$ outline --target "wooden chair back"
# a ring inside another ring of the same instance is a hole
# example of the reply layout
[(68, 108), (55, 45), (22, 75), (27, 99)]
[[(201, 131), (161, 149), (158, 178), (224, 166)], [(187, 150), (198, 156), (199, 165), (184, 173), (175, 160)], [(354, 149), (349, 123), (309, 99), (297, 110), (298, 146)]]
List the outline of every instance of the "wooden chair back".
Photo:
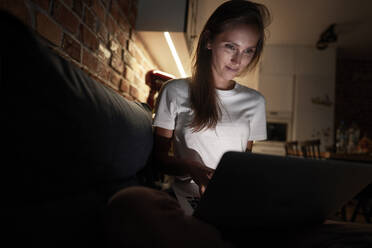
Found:
[(301, 156), (301, 152), (299, 148), (300, 148), (299, 146), (299, 142), (297, 141), (290, 141), (285, 143), (285, 148), (286, 156)]
[(316, 139), (314, 140), (307, 140), (302, 142), (301, 145), (301, 150), (304, 157), (309, 158), (319, 159), (321, 158), (320, 149), (320, 139)]

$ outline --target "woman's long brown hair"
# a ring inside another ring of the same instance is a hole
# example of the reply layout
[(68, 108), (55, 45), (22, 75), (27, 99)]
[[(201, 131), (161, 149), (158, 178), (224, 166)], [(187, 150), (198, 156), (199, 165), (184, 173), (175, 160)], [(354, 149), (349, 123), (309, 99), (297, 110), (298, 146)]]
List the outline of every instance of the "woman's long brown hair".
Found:
[(194, 112), (194, 118), (190, 125), (194, 132), (200, 131), (205, 128), (214, 128), (221, 116), (221, 111), (218, 99), (214, 85), (211, 67), (211, 50), (207, 49), (208, 42), (212, 42), (217, 35), (225, 31), (229, 26), (237, 24), (247, 24), (257, 29), (259, 35), (259, 39), (255, 53), (250, 63), (244, 71), (248, 71), (254, 68), (257, 64), (262, 53), (265, 39), (265, 27), (270, 23), (270, 14), (268, 10), (264, 5), (248, 1), (239, 1), (235, 0), (226, 2), (219, 6), (210, 17), (204, 27), (200, 35), (194, 58), (193, 70), (190, 87), (190, 97), (191, 107)]

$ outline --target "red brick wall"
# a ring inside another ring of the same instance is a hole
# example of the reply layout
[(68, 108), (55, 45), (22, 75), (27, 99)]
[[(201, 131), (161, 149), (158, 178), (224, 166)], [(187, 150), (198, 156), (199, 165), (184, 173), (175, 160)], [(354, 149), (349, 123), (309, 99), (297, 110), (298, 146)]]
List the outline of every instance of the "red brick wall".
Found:
[(128, 99), (145, 102), (148, 95), (149, 89), (145, 82), (145, 73), (149, 70), (158, 68), (140, 41), (136, 36), (134, 28), (137, 10), (137, 0), (0, 0), (0, 8), (11, 12), (43, 37), (54, 51), (71, 61), (95, 79), (109, 86)]
[(338, 59), (337, 63), (336, 86), (336, 91), (335, 120), (336, 128), (340, 121), (344, 121), (347, 126), (353, 121), (357, 123), (361, 129), (362, 134), (367, 132), (368, 137), (372, 138), (372, 60), (367, 61), (363, 60)]

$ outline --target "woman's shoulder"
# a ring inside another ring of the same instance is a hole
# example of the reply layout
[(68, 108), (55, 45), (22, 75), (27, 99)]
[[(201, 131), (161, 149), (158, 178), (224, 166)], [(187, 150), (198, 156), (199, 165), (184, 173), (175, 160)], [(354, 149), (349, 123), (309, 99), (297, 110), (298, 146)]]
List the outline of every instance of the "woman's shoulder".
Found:
[(244, 85), (238, 83), (239, 87), (239, 91), (244, 94), (248, 95), (253, 98), (257, 100), (257, 101), (261, 101), (265, 102), (265, 98), (263, 94), (257, 90), (254, 89)]
[(180, 92), (188, 91), (189, 87), (190, 79), (188, 78), (181, 78), (177, 79), (173, 79), (169, 80), (163, 85), (163, 89), (165, 89), (168, 91), (177, 92), (182, 91)]
[(160, 89), (158, 98), (161, 99), (168, 101), (178, 102), (183, 101), (180, 99), (186, 99), (188, 96), (189, 90), (189, 84), (187, 79), (182, 78), (180, 79), (172, 79), (165, 82)]

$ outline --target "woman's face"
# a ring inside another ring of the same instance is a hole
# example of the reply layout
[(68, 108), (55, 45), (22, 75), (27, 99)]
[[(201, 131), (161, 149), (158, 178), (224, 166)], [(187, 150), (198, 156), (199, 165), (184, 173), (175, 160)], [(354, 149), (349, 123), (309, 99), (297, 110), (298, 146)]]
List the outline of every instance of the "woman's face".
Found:
[(255, 53), (257, 44), (259, 39), (259, 35), (256, 29), (251, 26), (243, 24), (233, 26), (229, 27), (223, 32), (217, 35), (213, 41), (208, 43), (207, 48), (211, 50), (212, 54), (211, 60), (212, 72), (215, 84), (216, 87), (222, 89), (231, 85), (230, 81), (246, 68), (251, 61)]

